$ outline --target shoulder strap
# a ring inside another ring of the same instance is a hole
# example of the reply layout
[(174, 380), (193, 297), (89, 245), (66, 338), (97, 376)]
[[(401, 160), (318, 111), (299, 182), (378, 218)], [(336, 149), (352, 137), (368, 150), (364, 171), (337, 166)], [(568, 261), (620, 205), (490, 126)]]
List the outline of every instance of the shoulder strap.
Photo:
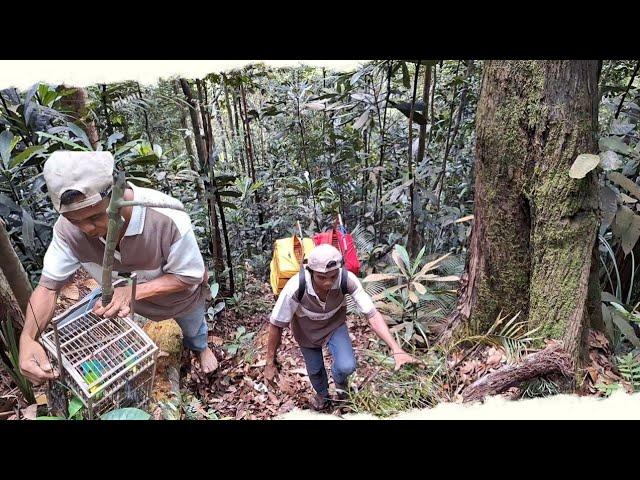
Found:
[[(297, 301), (301, 302), (303, 296), (306, 290), (306, 276), (304, 270), (304, 265), (302, 265), (300, 270), (299, 277), (299, 284), (296, 296)], [(343, 295), (346, 295), (348, 292), (348, 271), (345, 266), (341, 268), (340, 288)]]
[(347, 281), (348, 277), (348, 271), (344, 265), (341, 269), (341, 276), (340, 285), (342, 294), (345, 295), (348, 293), (348, 285)]
[(298, 303), (300, 303), (305, 292), (306, 288), (306, 277), (305, 273), (304, 266), (306, 262), (306, 258), (302, 265), (301, 264), (299, 275), (299, 284), (296, 296)]

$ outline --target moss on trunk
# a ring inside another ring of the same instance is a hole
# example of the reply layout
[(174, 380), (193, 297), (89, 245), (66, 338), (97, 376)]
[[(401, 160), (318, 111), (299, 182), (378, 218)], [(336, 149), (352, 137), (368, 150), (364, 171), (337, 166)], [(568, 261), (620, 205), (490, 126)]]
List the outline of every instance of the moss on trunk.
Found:
[(567, 173), (578, 154), (598, 152), (595, 137), (597, 117), (597, 61), (492, 61), (486, 63), (476, 122), (477, 134), (475, 181), (476, 189), (475, 217), (468, 264), (469, 279), (460, 310), (478, 331), (486, 331), (500, 312), (511, 316), (519, 312), (542, 337), (563, 340), (567, 352), (575, 365), (585, 331), (586, 320), (592, 315), (595, 325), (599, 324), (595, 306), (600, 292), (594, 285), (597, 271), (591, 268), (599, 218), (598, 193), (595, 173), (591, 172), (583, 179), (571, 179)]

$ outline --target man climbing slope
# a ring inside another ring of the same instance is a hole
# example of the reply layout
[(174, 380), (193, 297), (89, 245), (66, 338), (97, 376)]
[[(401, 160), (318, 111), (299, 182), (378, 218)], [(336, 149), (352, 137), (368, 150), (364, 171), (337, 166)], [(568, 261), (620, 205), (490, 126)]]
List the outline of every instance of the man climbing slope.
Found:
[[(45, 163), (43, 174), (53, 206), (60, 214), (53, 230), (53, 237), (45, 255), (41, 278), (30, 299), (20, 340), (19, 362), (22, 371), (34, 384), (57, 377), (37, 339), (53, 316), (57, 294), (81, 265), (96, 281), (101, 282), (101, 272), (108, 222), (107, 210), (113, 181), (114, 160), (110, 152), (84, 152), (56, 151)], [(205, 318), (205, 303), (209, 295), (205, 266), (187, 213), (171, 209), (136, 206), (120, 209), (124, 224), (119, 233), (114, 262), (114, 274), (136, 272), (138, 279), (135, 302), (136, 312), (152, 320), (175, 319), (182, 329), (185, 346), (197, 352), (202, 370), (207, 374), (217, 368), (217, 359), (207, 344), (207, 326)], [(130, 286), (116, 287), (111, 302), (104, 306), (99, 299), (94, 308), (94, 313), (103, 317), (128, 316), (132, 292)], [(162, 193), (128, 183), (124, 196), (125, 200), (162, 201), (171, 198)]]
[(403, 364), (415, 361), (410, 355), (403, 351), (394, 339), (386, 323), (355, 275), (342, 269), (343, 257), (336, 248), (328, 244), (323, 244), (314, 248), (309, 255), (307, 266), (304, 271), (304, 282), (300, 284), (299, 279), (300, 273), (293, 276), (282, 290), (270, 317), (265, 378), (272, 381), (276, 373), (276, 352), (281, 340), (282, 328), (291, 325), (293, 336), (299, 345), (305, 361), (309, 378), (316, 393), (311, 400), (312, 407), (317, 410), (326, 408), (330, 399), (328, 389), (328, 380), (323, 358), (322, 347), (327, 346), (333, 358), (332, 373), (339, 399), (346, 399), (348, 377), (356, 370), (356, 360), (346, 324), (346, 306), (345, 291), (351, 295), (361, 313), (366, 316), (372, 329), (392, 350), (397, 371)]

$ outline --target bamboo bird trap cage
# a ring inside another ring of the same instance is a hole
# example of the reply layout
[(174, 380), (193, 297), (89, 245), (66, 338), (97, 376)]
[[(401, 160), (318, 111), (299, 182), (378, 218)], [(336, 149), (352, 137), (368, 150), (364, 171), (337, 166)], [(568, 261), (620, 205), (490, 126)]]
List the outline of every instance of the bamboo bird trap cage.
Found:
[[(154, 379), (158, 348), (145, 332), (135, 323), (133, 309), (129, 317), (121, 318), (102, 318), (92, 313), (91, 308), (95, 299), (88, 296), (52, 320), (52, 328), (42, 336), (42, 343), (52, 356), (61, 373), (61, 380), (85, 405), (88, 419), (95, 418), (112, 409), (131, 407), (143, 409), (148, 406)], [(133, 283), (134, 296), (136, 279), (134, 274), (130, 280), (120, 280), (114, 283), (114, 287), (128, 281)]]

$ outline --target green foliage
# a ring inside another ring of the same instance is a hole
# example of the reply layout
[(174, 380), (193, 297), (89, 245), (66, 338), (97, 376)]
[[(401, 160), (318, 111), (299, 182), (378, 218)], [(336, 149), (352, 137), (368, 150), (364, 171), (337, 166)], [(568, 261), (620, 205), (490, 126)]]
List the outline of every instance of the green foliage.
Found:
[(140, 409), (134, 408), (122, 408), (120, 409), (112, 410), (100, 416), (100, 420), (148, 420), (152, 417), (150, 414)]
[[(625, 355), (618, 356), (615, 358), (615, 362), (622, 378), (634, 393), (640, 391), (640, 360), (631, 351)], [(597, 389), (603, 394), (608, 397), (614, 392), (620, 390), (623, 386), (618, 382), (607, 384), (600, 383), (596, 385)]]
[(31, 403), (35, 402), (33, 391), (30, 382), (22, 373), (19, 366), (19, 358), (18, 335), (10, 318), (0, 321), (0, 364), (3, 366), (4, 370), (8, 372), (27, 402)]
[(443, 287), (459, 280), (459, 275), (438, 275), (434, 273), (451, 254), (448, 254), (422, 263), (425, 251), (424, 246), (415, 259), (411, 260), (405, 247), (396, 244), (391, 256), (394, 263), (383, 273), (370, 274), (362, 280), (365, 285), (374, 284), (369, 290), (378, 309), (384, 314), (390, 316), (396, 325), (390, 330), (397, 334), (403, 329), (402, 343), (409, 343), (413, 340), (423, 344), (427, 344), (427, 334), (429, 322), (436, 318), (438, 313), (447, 313), (441, 311), (441, 307), (451, 308), (455, 295), (455, 289)]
[(36, 420), (83, 420), (83, 413), (85, 406), (82, 402), (77, 396), (73, 396), (69, 402), (67, 406), (68, 417), (58, 416), (42, 416), (36, 417)]
[[(600, 83), (602, 98), (599, 108), (600, 133), (598, 174), (600, 183), (600, 206), (603, 213), (600, 231), (600, 278), (603, 291), (616, 296), (619, 303), (630, 307), (640, 301), (640, 284), (637, 280), (640, 266), (636, 260), (637, 246), (640, 235), (640, 192), (638, 170), (640, 163), (640, 145), (638, 107), (640, 99), (640, 82), (636, 76), (634, 83), (630, 83), (637, 61), (606, 61), (603, 65)], [(623, 250), (623, 255), (617, 255), (618, 250)]]
[(252, 343), (251, 341), (254, 337), (256, 332), (247, 332), (245, 326), (239, 326), (236, 331), (236, 332), (232, 341), (224, 345), (225, 350), (232, 355), (236, 355), (240, 350), (245, 350), (245, 359), (248, 359), (253, 356), (254, 353), (251, 349)]

